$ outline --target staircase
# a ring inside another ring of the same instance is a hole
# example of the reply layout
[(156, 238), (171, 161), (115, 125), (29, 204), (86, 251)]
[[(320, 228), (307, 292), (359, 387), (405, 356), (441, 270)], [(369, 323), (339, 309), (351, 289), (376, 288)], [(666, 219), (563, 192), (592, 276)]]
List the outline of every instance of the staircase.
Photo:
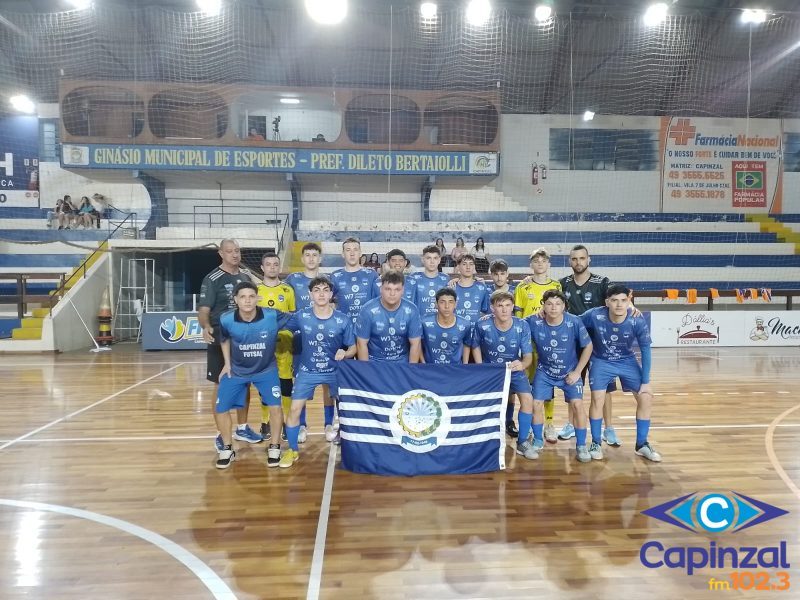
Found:
[(747, 221), (759, 223), (761, 233), (774, 233), (781, 242), (793, 243), (795, 246), (795, 254), (800, 254), (800, 233), (795, 232), (790, 228), (767, 214), (754, 214), (745, 216)]

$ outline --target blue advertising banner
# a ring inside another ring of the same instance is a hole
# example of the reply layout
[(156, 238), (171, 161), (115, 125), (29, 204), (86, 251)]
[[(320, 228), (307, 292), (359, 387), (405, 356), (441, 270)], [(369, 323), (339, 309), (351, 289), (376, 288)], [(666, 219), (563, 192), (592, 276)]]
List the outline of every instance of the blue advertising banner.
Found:
[(38, 117), (15, 116), (0, 119), (0, 207), (39, 207)]
[(196, 312), (152, 312), (142, 314), (142, 346), (144, 350), (206, 350), (206, 344), (202, 336), (202, 328), (199, 323)]
[(63, 144), (62, 149), (62, 166), (111, 169), (174, 170), (204, 170), (322, 174), (341, 174), (448, 175), (497, 175), (499, 171), (499, 155), (494, 152), (432, 152), (410, 151), (373, 151), (227, 147), (120, 145), (92, 144), (85, 145)]

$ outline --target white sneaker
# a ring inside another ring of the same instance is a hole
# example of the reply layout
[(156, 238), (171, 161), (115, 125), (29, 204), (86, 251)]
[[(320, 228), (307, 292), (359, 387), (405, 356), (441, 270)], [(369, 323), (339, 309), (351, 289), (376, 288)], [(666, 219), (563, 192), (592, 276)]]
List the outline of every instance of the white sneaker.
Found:
[(520, 443), (518, 442), (516, 446), (516, 453), (523, 456), (527, 459), (531, 460), (535, 460), (539, 458), (539, 455), (535, 448), (527, 441)]
[(305, 443), (307, 440), (307, 427), (305, 426), (301, 426), (299, 431), (298, 434), (298, 443)]
[(603, 460), (604, 457), (603, 452), (601, 447), (599, 443), (592, 442), (589, 448), (589, 453), (590, 457), (594, 460)]
[(236, 455), (235, 451), (229, 446), (228, 447), (218, 452), (218, 458), (216, 462), (216, 468), (221, 469), (227, 469), (235, 461)]
[(325, 433), (325, 437), (326, 441), (330, 442), (334, 442), (336, 438), (337, 433), (332, 424), (330, 425), (326, 425), (324, 429)]
[(556, 443), (558, 439), (557, 433), (555, 427), (551, 421), (551, 423), (545, 424), (543, 432), (544, 438), (547, 442), (552, 443)]
[(576, 447), (577, 455), (577, 460), (580, 462), (590, 462), (592, 459), (592, 457), (587, 449), (585, 445)]
[(650, 446), (649, 442), (645, 442), (639, 449), (635, 450), (635, 455), (641, 456), (653, 462), (661, 462), (662, 458), (660, 454), (654, 449)]

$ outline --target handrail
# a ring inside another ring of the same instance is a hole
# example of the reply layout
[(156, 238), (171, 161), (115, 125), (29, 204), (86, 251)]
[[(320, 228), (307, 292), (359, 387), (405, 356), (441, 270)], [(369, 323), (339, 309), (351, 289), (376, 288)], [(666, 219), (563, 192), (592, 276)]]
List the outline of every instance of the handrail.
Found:
[(0, 304), (15, 304), (17, 308), (18, 319), (23, 319), (26, 312), (27, 304), (34, 302), (46, 302), (50, 300), (50, 295), (36, 294), (30, 294), (27, 292), (26, 285), (30, 280), (51, 280), (55, 279), (59, 281), (59, 285), (63, 284), (66, 274), (62, 272), (34, 273), (11, 272), (0, 274), (0, 280), (10, 280), (16, 282), (16, 294), (10, 295), (0, 295)]

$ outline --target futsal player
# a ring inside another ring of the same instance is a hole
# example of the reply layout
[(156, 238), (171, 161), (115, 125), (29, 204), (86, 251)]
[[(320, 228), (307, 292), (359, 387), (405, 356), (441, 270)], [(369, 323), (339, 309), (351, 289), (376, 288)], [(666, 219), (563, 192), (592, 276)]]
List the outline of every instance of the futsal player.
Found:
[(454, 286), (458, 300), (456, 314), (463, 317), (472, 323), (476, 323), (481, 316), (489, 313), (490, 295), (486, 285), (482, 282), (476, 280), (475, 256), (468, 254), (464, 254), (458, 259), (457, 268), (459, 276)]
[(437, 292), (448, 285), (450, 277), (438, 271), (441, 258), (441, 251), (437, 246), (431, 245), (424, 248), (422, 254), (423, 271), (413, 273), (406, 278), (413, 287), (411, 300), (418, 307), (421, 317), (437, 315)]
[[(415, 291), (414, 282), (407, 277), (404, 273), (408, 266), (409, 262), (404, 251), (400, 249), (392, 249), (386, 255), (387, 259), (388, 271), (398, 273), (404, 276), (404, 293), (403, 297), (410, 302), (414, 303)], [(382, 284), (381, 278), (378, 278), (375, 283), (374, 290), (374, 298), (380, 297), (380, 288)]]
[[(490, 264), (489, 273), (492, 279), (492, 283), (486, 285), (490, 295), (496, 291), (505, 291), (514, 294), (517, 286), (516, 282), (508, 281), (508, 265), (503, 259), (496, 259)], [(507, 404), (506, 417), (506, 432), (511, 438), (516, 438), (518, 434), (518, 429), (514, 421), (515, 400), (515, 396), (511, 394)]]
[(470, 356), (473, 326), (468, 320), (455, 314), (457, 300), (455, 291), (448, 287), (444, 287), (436, 292), (435, 297), (436, 313), (422, 317), (422, 345), (424, 362), (431, 364), (468, 364)]
[(404, 298), (404, 275), (395, 271), (390, 271), (381, 276), (380, 296), (370, 301), (363, 307), (356, 325), (357, 347), (357, 358), (363, 361), (372, 360), (386, 362), (404, 361), (414, 363), (420, 362), (422, 329), (419, 311), (415, 305)]
[[(241, 251), (238, 241), (231, 239), (223, 239), (220, 243), (218, 253), (221, 259), (221, 265), (212, 271), (202, 280), (198, 303), (198, 321), (203, 331), (203, 338), (207, 344), (207, 379), (215, 384), (213, 399), (216, 400), (220, 373), (224, 364), (223, 356), (220, 344), (220, 316), (226, 311), (234, 308), (233, 291), (238, 284), (250, 280), (252, 276), (246, 269), (241, 269)], [(249, 393), (247, 393), (243, 407), (237, 408), (237, 427), (233, 438), (250, 443), (259, 443), (264, 440), (261, 435), (252, 430), (247, 422), (248, 417)], [(215, 437), (215, 447), (220, 450), (224, 440), (222, 431)]]
[[(624, 390), (632, 392), (637, 402), (636, 421), (636, 440), (635, 453), (653, 462), (661, 462), (661, 456), (648, 442), (653, 394), (650, 382), (651, 358), (651, 338), (644, 317), (629, 315), (631, 290), (622, 284), (610, 284), (606, 293), (606, 306), (592, 309), (580, 316), (592, 339), (593, 349), (589, 372), (589, 384), (591, 392), (590, 421), (592, 440), (589, 452), (593, 459), (600, 460), (604, 457), (601, 445), (603, 405), (609, 383), (619, 376)], [(633, 351), (634, 342), (638, 342), (642, 357), (641, 366)]]
[[(258, 306), (258, 294), (256, 285), (249, 281), (243, 281), (234, 287), (233, 296), (236, 308), (221, 315), (219, 329), (223, 359), (214, 411), (215, 420), (222, 437), (222, 448), (218, 451), (217, 468), (227, 469), (235, 459), (236, 455), (232, 447), (230, 410), (243, 408), (249, 386), (254, 384), (261, 396), (262, 404), (269, 406), (271, 421), (279, 431), (283, 418), (281, 407), (280, 386), (275, 354), (279, 329), (283, 327), (291, 315)], [(267, 452), (267, 467), (278, 467), (281, 452), (279, 443), (269, 445)]]
[(360, 265), (361, 249), (360, 241), (356, 238), (350, 236), (342, 243), (342, 253), (345, 264), (344, 268), (334, 271), (331, 276), (331, 280), (333, 295), (333, 301), (340, 312), (346, 313), (354, 325), (361, 309), (365, 303), (375, 297), (376, 283), (378, 277), (377, 273), (372, 269), (365, 268)]
[[(286, 328), (294, 331), (301, 341), (301, 353), (292, 398), (291, 411), (287, 420), (286, 432), (289, 448), (282, 456), (278, 465), (282, 468), (290, 468), (299, 458), (298, 438), (300, 427), (300, 415), (307, 402), (313, 399), (315, 389), (319, 386), (328, 387), (329, 397), (335, 401), (338, 397), (337, 370), (336, 362), (356, 356), (356, 345), (352, 322), (347, 315), (334, 309), (331, 303), (332, 293), (332, 284), (327, 278), (320, 276), (312, 280), (309, 285), (312, 307), (297, 311), (286, 324)], [(332, 442), (336, 440), (337, 435), (333, 428), (334, 406), (324, 406), (325, 440)]]
[(474, 326), (472, 345), (475, 363), (506, 363), (512, 371), (511, 377), (510, 392), (516, 394), (520, 401), (519, 420), (519, 431), (516, 452), (528, 459), (535, 460), (539, 457), (538, 449), (527, 439), (531, 430), (534, 406), (530, 383), (524, 372), (532, 362), (533, 351), (529, 324), (523, 320), (513, 316), (514, 308), (514, 299), (510, 293), (501, 291), (492, 293), (491, 302), (493, 318), (478, 321)]
[[(543, 447), (542, 434), (544, 411), (537, 408), (553, 396), (556, 387), (563, 391), (565, 400), (570, 404), (576, 416), (576, 443), (577, 461), (588, 462), (592, 460), (586, 445), (587, 424), (585, 411), (583, 407), (583, 384), (580, 373), (588, 365), (592, 350), (591, 339), (580, 317), (565, 312), (566, 298), (561, 290), (547, 290), (543, 296), (543, 318), (537, 313), (527, 318), (538, 357), (533, 383), (534, 413), (534, 444), (538, 449)], [(579, 358), (576, 350), (577, 346), (582, 349)]]

